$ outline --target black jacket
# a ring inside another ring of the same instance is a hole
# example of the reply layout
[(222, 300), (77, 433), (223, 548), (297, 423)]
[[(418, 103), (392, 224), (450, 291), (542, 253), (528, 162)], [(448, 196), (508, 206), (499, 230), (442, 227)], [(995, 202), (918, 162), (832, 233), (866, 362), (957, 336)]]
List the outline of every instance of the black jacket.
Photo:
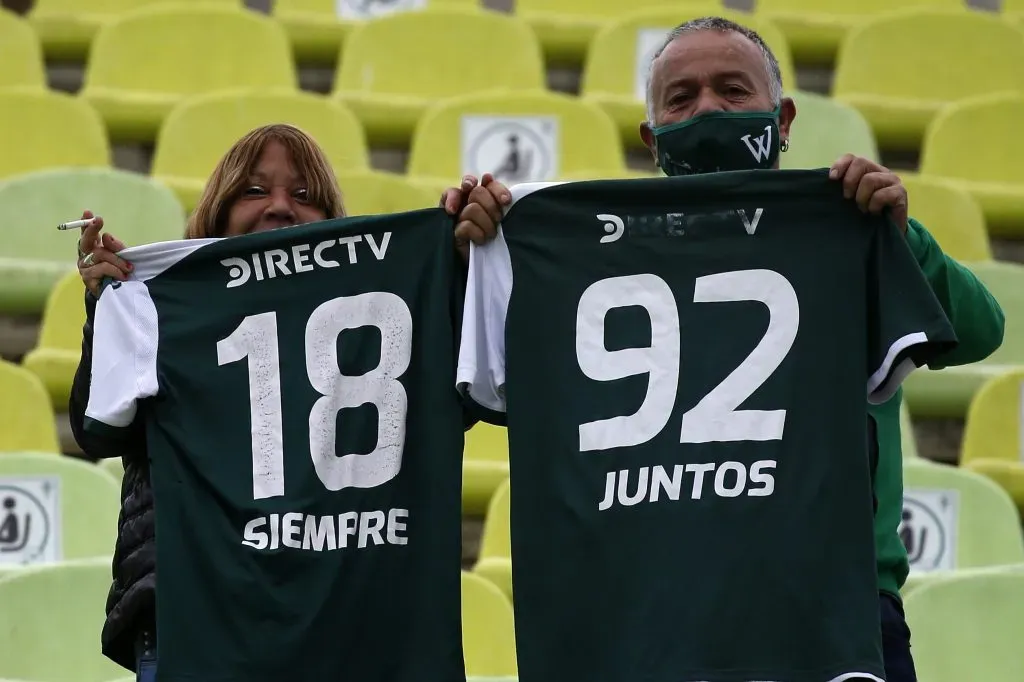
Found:
[(69, 404), (70, 424), (76, 440), (86, 456), (92, 459), (120, 457), (124, 465), (117, 539), (112, 562), (112, 583), (106, 605), (106, 618), (101, 637), (103, 655), (133, 672), (136, 666), (135, 645), (138, 636), (144, 629), (155, 634), (155, 523), (153, 498), (144, 432), (139, 421), (124, 439), (113, 440), (84, 432), (83, 423), (89, 398), (94, 315), (96, 298), (86, 293), (87, 320), (84, 328), (81, 360), (74, 379)]

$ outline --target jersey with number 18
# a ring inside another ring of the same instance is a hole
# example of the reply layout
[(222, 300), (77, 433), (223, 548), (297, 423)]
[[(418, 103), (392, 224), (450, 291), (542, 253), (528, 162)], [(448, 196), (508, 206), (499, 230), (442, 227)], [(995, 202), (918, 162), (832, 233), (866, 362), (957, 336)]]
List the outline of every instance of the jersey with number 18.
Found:
[(956, 342), (951, 327), (897, 228), (882, 218), (863, 215), (822, 172), (757, 171), (674, 178), (517, 186), (497, 240), (472, 251), (458, 373), (459, 386), (497, 422), (507, 421), (511, 470), (511, 533), (519, 671), (522, 682), (564, 679), (663, 682), (818, 682), (883, 678), (874, 561), (871, 467), (866, 445), (865, 396), (883, 402), (911, 369)]
[(107, 285), (97, 304), (91, 391), (85, 427), (113, 435), (137, 418), (145, 420), (156, 508), (157, 564), (157, 630), (161, 680), (241, 682), (356, 680), (363, 682), (448, 682), (464, 678), (460, 628), (460, 512), (462, 413), (453, 381), (460, 300), (450, 219), (440, 208), (397, 215), (336, 220), (227, 239), (184, 240), (132, 248), (122, 255), (135, 265), (132, 279)]

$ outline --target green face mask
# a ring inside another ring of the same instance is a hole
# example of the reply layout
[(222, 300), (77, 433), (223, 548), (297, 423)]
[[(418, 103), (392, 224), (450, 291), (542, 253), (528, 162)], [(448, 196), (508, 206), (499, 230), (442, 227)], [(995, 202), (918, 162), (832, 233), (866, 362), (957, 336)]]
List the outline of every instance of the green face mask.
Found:
[(666, 175), (672, 176), (740, 170), (767, 169), (774, 167), (780, 152), (778, 119), (780, 107), (773, 111), (763, 112), (709, 112), (681, 122), (652, 129), (660, 167)]

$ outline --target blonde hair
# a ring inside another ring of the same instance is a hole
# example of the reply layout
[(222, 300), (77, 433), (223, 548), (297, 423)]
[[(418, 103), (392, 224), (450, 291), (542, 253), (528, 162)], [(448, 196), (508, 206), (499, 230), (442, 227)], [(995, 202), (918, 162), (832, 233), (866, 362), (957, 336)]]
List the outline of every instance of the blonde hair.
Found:
[(201, 197), (187, 224), (185, 238), (221, 237), (226, 229), (229, 210), (234, 201), (241, 196), (266, 145), (272, 141), (277, 141), (287, 149), (298, 172), (307, 184), (308, 199), (312, 205), (320, 209), (327, 218), (344, 217), (345, 211), (337, 179), (323, 151), (313, 138), (298, 128), (285, 124), (271, 124), (254, 129), (236, 142), (220, 161), (209, 178)]

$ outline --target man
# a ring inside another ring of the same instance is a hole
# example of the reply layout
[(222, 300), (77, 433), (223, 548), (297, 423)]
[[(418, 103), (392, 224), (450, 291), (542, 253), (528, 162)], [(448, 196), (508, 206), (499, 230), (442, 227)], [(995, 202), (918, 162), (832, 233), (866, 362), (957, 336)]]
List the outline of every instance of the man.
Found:
[[(640, 124), (640, 135), (664, 173), (671, 175), (763, 168), (778, 169), (780, 151), (788, 150), (790, 131), (797, 113), (793, 101), (783, 96), (783, 85), (777, 60), (758, 33), (722, 18), (710, 17), (686, 22), (672, 31), (652, 61), (647, 97), (647, 120)], [(944, 254), (925, 227), (908, 216), (908, 195), (898, 175), (873, 161), (847, 154), (831, 165), (830, 177), (843, 185), (845, 197), (855, 199), (861, 210), (877, 214), (887, 209), (902, 232), (956, 332), (960, 345), (929, 366), (933, 369), (978, 361), (992, 353), (1002, 342), (1004, 318), (998, 303), (971, 272)], [(899, 425), (900, 391), (890, 400), (869, 410), (876, 423), (879, 457), (874, 481), (877, 504), (875, 534), (884, 660), (888, 682), (912, 682), (917, 679), (910, 651), (910, 636), (898, 593), (909, 571), (907, 556), (898, 534), (902, 505), (902, 463)]]

